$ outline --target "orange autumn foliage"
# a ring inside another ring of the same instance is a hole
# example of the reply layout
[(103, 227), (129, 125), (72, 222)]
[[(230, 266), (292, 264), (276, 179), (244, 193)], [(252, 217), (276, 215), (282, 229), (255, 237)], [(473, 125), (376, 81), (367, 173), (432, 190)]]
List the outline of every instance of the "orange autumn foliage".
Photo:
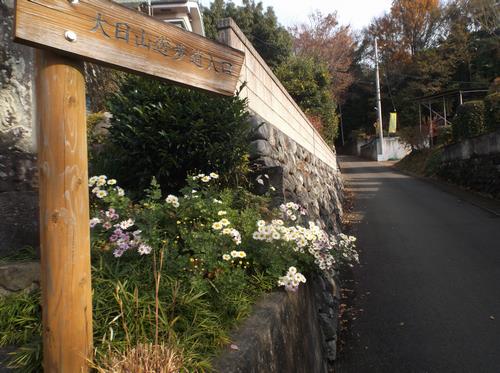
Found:
[(353, 75), (350, 69), (354, 59), (355, 47), (355, 42), (353, 34), (349, 26), (340, 25), (336, 13), (332, 13), (324, 15), (319, 10), (309, 16), (309, 22), (294, 26), (290, 29), (294, 37), (294, 48), (296, 53), (300, 56), (312, 57), (327, 64), (332, 79), (331, 86), (331, 92), (337, 101), (342, 101), (344, 95), (346, 91), (353, 82)]

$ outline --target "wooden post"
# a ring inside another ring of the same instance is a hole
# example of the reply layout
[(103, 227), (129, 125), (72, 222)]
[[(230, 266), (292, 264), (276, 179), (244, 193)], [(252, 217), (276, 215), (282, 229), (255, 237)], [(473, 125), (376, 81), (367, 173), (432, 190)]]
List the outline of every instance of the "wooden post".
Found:
[(40, 206), (41, 278), (42, 300), (44, 371), (52, 373), (87, 372), (92, 350), (92, 312), (90, 258), (88, 176), (85, 101), (85, 87), (82, 63), (50, 52), (38, 50), (36, 58), (37, 68), (36, 96), (37, 101), (39, 185)]

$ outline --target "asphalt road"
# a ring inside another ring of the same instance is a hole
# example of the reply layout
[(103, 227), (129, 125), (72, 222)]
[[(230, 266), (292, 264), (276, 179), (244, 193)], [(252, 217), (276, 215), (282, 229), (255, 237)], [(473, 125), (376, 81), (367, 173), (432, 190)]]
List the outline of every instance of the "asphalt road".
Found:
[(361, 265), (354, 269), (355, 289), (353, 303), (355, 312), (346, 349), (340, 356), (335, 372), (500, 372), (500, 217), (424, 181), (401, 174), (386, 166), (353, 158), (340, 158), (341, 167), (349, 189), (355, 193), (354, 215), (360, 220), (354, 227), (361, 253)]

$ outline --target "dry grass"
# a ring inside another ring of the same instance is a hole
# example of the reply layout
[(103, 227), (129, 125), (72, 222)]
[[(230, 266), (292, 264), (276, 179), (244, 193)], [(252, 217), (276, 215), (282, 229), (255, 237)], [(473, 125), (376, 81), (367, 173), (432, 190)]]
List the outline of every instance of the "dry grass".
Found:
[(162, 344), (158, 345), (150, 344), (140, 344), (135, 347), (127, 349), (125, 352), (110, 352), (104, 361), (102, 361), (100, 366), (93, 366), (98, 373), (176, 373), (181, 370), (183, 363), (182, 354), (177, 350)]

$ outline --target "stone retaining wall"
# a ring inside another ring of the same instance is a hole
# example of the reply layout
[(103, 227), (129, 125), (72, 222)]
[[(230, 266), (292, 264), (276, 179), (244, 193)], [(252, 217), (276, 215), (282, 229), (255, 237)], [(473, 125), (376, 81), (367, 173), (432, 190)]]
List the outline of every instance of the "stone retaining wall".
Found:
[(336, 357), (337, 315), (339, 300), (338, 290), (333, 280), (325, 278), (316, 278), (305, 285), (301, 285), (297, 293), (275, 292), (265, 297), (255, 306), (250, 318), (245, 321), (231, 337), (231, 343), (214, 362), (215, 371), (222, 373), (281, 373), (285, 372), (310, 373), (325, 373), (331, 371), (331, 365)]
[(340, 221), (342, 214), (342, 194), (343, 186), (341, 176), (337, 164), (330, 166), (326, 164), (282, 132), (255, 114), (252, 118), (252, 123), (254, 130), (252, 136), (250, 159), (256, 167), (258, 178), (262, 184), (255, 183), (258, 192), (263, 193), (268, 191), (270, 187), (277, 189), (274, 193), (276, 205), (285, 201), (295, 201), (306, 208), (309, 217), (319, 223), (323, 228), (333, 232), (339, 233)]

